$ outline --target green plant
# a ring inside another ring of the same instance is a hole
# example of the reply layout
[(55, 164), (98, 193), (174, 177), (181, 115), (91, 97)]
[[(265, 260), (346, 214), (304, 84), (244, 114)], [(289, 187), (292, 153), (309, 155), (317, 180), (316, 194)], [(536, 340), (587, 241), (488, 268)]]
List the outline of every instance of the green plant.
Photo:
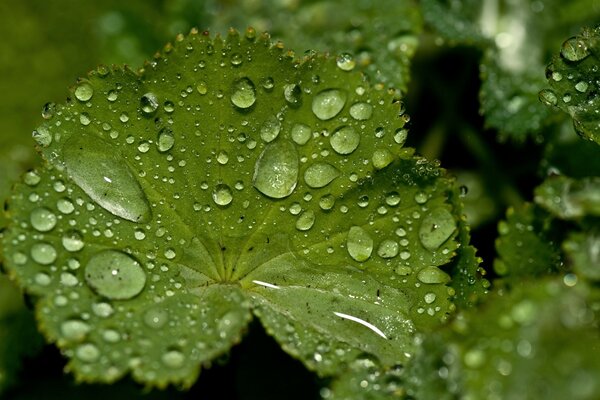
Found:
[[(120, 396), (143, 396), (122, 379), (129, 376), (149, 389), (147, 397), (182, 396), (226, 359), (234, 346), (264, 329), (282, 349), (315, 374), (317, 392), (305, 389), (298, 398), (351, 399), (557, 398), (593, 399), (598, 397), (600, 238), (600, 168), (597, 126), (597, 31), (589, 28), (564, 41), (573, 30), (594, 22), (600, 11), (591, 1), (483, 1), (408, 0), (384, 2), (307, 2), (157, 3), (153, 7), (112, 5), (89, 13), (107, 26), (98, 34), (108, 61), (127, 43), (139, 50), (161, 39), (161, 33), (149, 33), (130, 11), (144, 13), (167, 33), (201, 23), (222, 32), (233, 24), (225, 37), (195, 30), (167, 45), (139, 70), (118, 66), (99, 66), (71, 87), (67, 103), (44, 105), (43, 122), (32, 133), (44, 163), (27, 171), (6, 198), (2, 250), (4, 270), (32, 300), (39, 330), (68, 359), (67, 368), (81, 384), (105, 383)], [(18, 398), (27, 398), (18, 385), (11, 391), (21, 353), (34, 357), (40, 341), (29, 313), (12, 288), (0, 304), (0, 323), (15, 344), (0, 352), (0, 390)], [(9, 147), (4, 161), (12, 177), (31, 164), (29, 156), (15, 159)], [(221, 388), (220, 396), (247, 398), (270, 396), (238, 384), (235, 391)], [(478, 88), (482, 120), (470, 109)], [(529, 156), (515, 169), (510, 162), (516, 154)], [(280, 43), (246, 25), (269, 30)], [(544, 65), (563, 43), (559, 53), (544, 71)], [(473, 71), (480, 61), (481, 83)], [(66, 393), (86, 392), (85, 384)], [(284, 387), (273, 398), (288, 397)]]

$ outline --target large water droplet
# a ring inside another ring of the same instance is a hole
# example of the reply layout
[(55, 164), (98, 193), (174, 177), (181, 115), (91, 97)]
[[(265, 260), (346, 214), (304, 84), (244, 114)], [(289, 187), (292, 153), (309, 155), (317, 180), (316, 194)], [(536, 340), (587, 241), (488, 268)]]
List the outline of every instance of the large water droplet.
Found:
[(233, 199), (233, 195), (231, 190), (229, 186), (225, 184), (217, 184), (212, 194), (213, 201), (218, 205), (222, 206), (226, 206), (230, 204)]
[(296, 228), (301, 231), (306, 231), (311, 229), (314, 224), (315, 220), (315, 215), (314, 211), (310, 210), (306, 211), (300, 215), (296, 222)]
[(433, 266), (429, 266), (424, 268), (419, 271), (417, 275), (417, 279), (421, 282), (427, 284), (444, 284), (450, 282), (451, 278), (448, 274), (438, 268)]
[(153, 93), (149, 92), (145, 94), (140, 98), (140, 106), (142, 113), (148, 116), (153, 114), (159, 106), (159, 102), (157, 96)]
[(173, 133), (169, 128), (163, 128), (159, 130), (157, 141), (157, 147), (159, 152), (165, 152), (169, 150), (173, 147), (175, 141)]
[(43, 265), (47, 265), (51, 264), (56, 260), (57, 256), (57, 252), (55, 248), (51, 244), (47, 243), (37, 243), (32, 246), (30, 250), (30, 254), (33, 260), (39, 264)]
[(304, 175), (304, 179), (307, 185), (313, 188), (320, 188), (325, 186), (330, 183), (340, 175), (340, 171), (336, 168), (330, 164), (321, 162), (317, 162), (308, 167), (305, 171)]
[(349, 112), (352, 117), (357, 120), (368, 120), (372, 116), (373, 108), (370, 104), (362, 102), (351, 105)]
[(360, 142), (360, 135), (356, 132), (354, 128), (350, 126), (343, 126), (338, 129), (331, 135), (330, 139), (330, 143), (333, 149), (339, 154), (346, 155), (351, 153), (356, 150)]
[(328, 89), (317, 94), (313, 99), (312, 106), (312, 110), (316, 117), (322, 120), (328, 120), (334, 117), (341, 112), (346, 102), (347, 95), (344, 91), (337, 89)]
[(299, 145), (303, 145), (307, 143), (310, 139), (312, 135), (312, 131), (310, 127), (304, 124), (299, 123), (294, 125), (291, 131), (292, 140)]
[(265, 121), (261, 128), (260, 135), (263, 140), (268, 143), (274, 140), (279, 134), (281, 130), (281, 122), (274, 114)]
[(146, 282), (146, 276), (141, 264), (129, 255), (118, 251), (110, 250), (106, 250), (98, 253), (91, 257), (85, 268), (85, 278), (87, 283), (96, 293), (107, 298), (115, 300), (123, 300), (132, 298), (142, 292)]
[(367, 231), (362, 228), (358, 226), (354, 226), (350, 228), (347, 238), (347, 250), (350, 256), (355, 260), (359, 262), (363, 262), (369, 259), (372, 253), (373, 249), (373, 240), (370, 236)]
[(33, 210), (30, 215), (30, 221), (33, 228), (41, 232), (47, 232), (53, 229), (56, 225), (57, 221), (57, 217), (53, 212), (46, 208), (42, 207)]
[(296, 187), (298, 178), (299, 166), (299, 158), (296, 148), (292, 142), (282, 140), (277, 142), (267, 145), (257, 160), (253, 177), (253, 184), (255, 188), (265, 195), (272, 198), (284, 198), (290, 195)]
[(575, 37), (571, 37), (564, 42), (561, 49), (561, 53), (562, 57), (569, 61), (579, 61), (585, 58), (589, 55), (589, 51), (587, 46), (584, 40), (580, 38)]
[(246, 109), (252, 106), (256, 101), (256, 92), (254, 83), (247, 77), (244, 77), (237, 80), (233, 83), (232, 88), (231, 100), (232, 104), (241, 109)]
[(114, 215), (135, 222), (148, 222), (151, 218), (151, 210), (147, 199), (138, 182), (121, 156), (113, 150), (111, 145), (98, 138), (85, 135), (75, 135), (64, 145), (64, 164), (72, 180), (99, 205)]
[(439, 207), (432, 210), (423, 220), (419, 232), (419, 237), (422, 244), (428, 250), (433, 251), (439, 248), (452, 234), (456, 229), (456, 223), (454, 218), (448, 210), (444, 208)]
[(82, 237), (79, 232), (73, 230), (65, 233), (62, 238), (62, 242), (63, 246), (67, 251), (74, 252), (80, 251), (84, 246), (84, 242)]
[(83, 82), (79, 84), (75, 90), (75, 96), (79, 101), (86, 102), (92, 98), (94, 91), (91, 85), (87, 82)]

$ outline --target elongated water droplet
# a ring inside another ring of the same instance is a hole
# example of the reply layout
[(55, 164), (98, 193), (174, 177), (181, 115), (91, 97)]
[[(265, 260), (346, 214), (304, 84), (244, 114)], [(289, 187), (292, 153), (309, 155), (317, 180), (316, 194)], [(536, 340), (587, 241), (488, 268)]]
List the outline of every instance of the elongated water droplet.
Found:
[(93, 255), (88, 262), (85, 268), (85, 278), (87, 283), (96, 293), (109, 299), (118, 300), (123, 300), (132, 298), (142, 292), (146, 282), (146, 276), (141, 264), (131, 256), (121, 252), (113, 250), (105, 250)]
[(66, 145), (63, 153), (65, 166), (72, 180), (89, 196), (99, 205), (114, 215), (135, 222), (148, 222), (151, 218), (151, 210), (147, 199), (138, 182), (127, 165), (111, 145), (98, 138), (85, 135), (76, 135), (71, 138)]
[(46, 208), (42, 207), (33, 210), (30, 215), (30, 221), (33, 228), (41, 232), (47, 232), (53, 229), (56, 225), (57, 221), (57, 217), (53, 212)]
[(341, 112), (346, 102), (347, 95), (344, 91), (337, 89), (328, 89), (317, 94), (313, 99), (312, 106), (312, 110), (316, 117), (322, 120), (328, 120), (333, 118)]
[(347, 250), (350, 256), (355, 260), (359, 262), (363, 262), (369, 259), (372, 253), (374, 243), (367, 231), (357, 225), (350, 228), (347, 238)]
[(310, 139), (312, 135), (312, 131), (310, 127), (304, 124), (299, 123), (294, 125), (291, 132), (292, 140), (299, 145), (303, 145), (307, 143)]
[(212, 195), (213, 201), (217, 204), (221, 206), (226, 206), (231, 203), (233, 199), (233, 195), (231, 190), (229, 186), (225, 184), (218, 184), (215, 188)]
[(165, 152), (170, 150), (173, 146), (175, 141), (173, 133), (170, 129), (166, 128), (161, 128), (159, 131), (157, 141), (157, 147), (159, 152)]
[(75, 96), (79, 101), (86, 102), (90, 100), (92, 98), (94, 91), (91, 85), (87, 82), (83, 82), (79, 84), (75, 90)]
[(304, 179), (307, 185), (313, 188), (320, 188), (325, 186), (330, 183), (340, 175), (340, 171), (336, 168), (330, 164), (321, 162), (317, 162), (308, 167), (305, 171), (304, 175)]
[(261, 128), (260, 135), (263, 140), (268, 143), (273, 141), (279, 134), (281, 130), (281, 122), (274, 114), (265, 121)]
[(360, 135), (356, 132), (354, 128), (350, 126), (344, 126), (339, 128), (331, 135), (330, 139), (330, 143), (333, 149), (339, 154), (346, 155), (351, 153), (355, 151), (358, 146), (360, 142)]
[(451, 278), (448, 274), (438, 268), (433, 266), (429, 266), (424, 268), (419, 271), (417, 275), (417, 279), (421, 282), (427, 284), (444, 284), (450, 282)]
[(159, 102), (157, 96), (153, 93), (149, 92), (145, 94), (140, 98), (140, 106), (142, 113), (148, 116), (153, 114), (157, 110), (159, 106)]
[(253, 184), (255, 188), (265, 195), (272, 198), (284, 198), (290, 195), (296, 187), (298, 178), (299, 168), (299, 158), (296, 148), (293, 143), (285, 140), (281, 140), (267, 145), (257, 160), (253, 177)]
[(373, 108), (370, 104), (361, 102), (351, 105), (349, 112), (352, 117), (357, 120), (367, 120), (371, 118), (373, 110)]
[(419, 232), (419, 237), (422, 244), (428, 250), (433, 251), (439, 248), (453, 233), (456, 229), (456, 221), (450, 212), (444, 208), (439, 207), (432, 210), (423, 220)]
[(37, 243), (31, 246), (30, 254), (33, 260), (39, 264), (43, 265), (47, 265), (52, 264), (56, 260), (57, 256), (57, 252), (55, 248), (51, 244), (47, 243)]
[(233, 83), (232, 88), (231, 101), (233, 105), (241, 109), (246, 109), (252, 106), (256, 101), (256, 92), (254, 83), (247, 77), (244, 77), (237, 80)]
[(301, 231), (306, 231), (310, 229), (311, 229), (314, 224), (315, 220), (315, 215), (314, 211), (310, 210), (306, 211), (300, 215), (296, 222), (296, 228)]

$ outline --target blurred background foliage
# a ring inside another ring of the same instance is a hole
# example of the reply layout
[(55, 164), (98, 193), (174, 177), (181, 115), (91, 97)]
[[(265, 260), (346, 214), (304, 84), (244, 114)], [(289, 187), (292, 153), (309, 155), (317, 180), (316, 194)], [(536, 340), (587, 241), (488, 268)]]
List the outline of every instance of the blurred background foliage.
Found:
[[(600, 176), (600, 154), (596, 144), (579, 139), (566, 115), (540, 104), (537, 93), (548, 85), (543, 69), (559, 51), (562, 41), (600, 20), (599, 0), (387, 0), (383, 1), (217, 0), (141, 0), (137, 1), (23, 0), (0, 2), (0, 120), (0, 198), (7, 198), (12, 182), (39, 162), (30, 132), (42, 122), (44, 111), (65, 100), (70, 86), (99, 64), (127, 64), (135, 70), (178, 33), (187, 33), (192, 27), (224, 34), (230, 26), (242, 30), (249, 26), (269, 32), (300, 56), (313, 51), (327, 51), (337, 55), (348, 53), (370, 81), (395, 88), (412, 118), (408, 143), (428, 158), (437, 159), (458, 178), (473, 239), (490, 279), (496, 278), (492, 304), (478, 320), (477, 311), (460, 316), (454, 326), (424, 342), (434, 350), (420, 358), (411, 371), (418, 381), (408, 382), (408, 392), (419, 398), (444, 398), (458, 388), (473, 396), (488, 396), (492, 371), (470, 371), (471, 365), (440, 366), (446, 354), (471, 355), (475, 348), (493, 352), (497, 343), (486, 344), (465, 333), (485, 336), (497, 309), (509, 309), (531, 295), (552, 329), (539, 322), (525, 333), (539, 335), (542, 349), (552, 349), (556, 342), (546, 340), (562, 324), (552, 312), (552, 300), (565, 310), (587, 301), (597, 315), (598, 295), (600, 233), (597, 179), (588, 178)], [(80, 398), (149, 399), (219, 398), (238, 399), (319, 398), (319, 388), (328, 382), (317, 382), (299, 362), (291, 359), (255, 324), (242, 344), (218, 364), (203, 372), (197, 384), (186, 394), (173, 389), (163, 392), (146, 391), (128, 380), (112, 386), (78, 385), (61, 372), (65, 362), (53, 346), (43, 347), (35, 328), (33, 315), (19, 291), (4, 276), (0, 276), (0, 393), (11, 399), (76, 399)], [(552, 205), (557, 194), (567, 201), (584, 201), (584, 210), (573, 218)], [(598, 320), (586, 320), (572, 329), (592, 344), (598, 337)], [(572, 379), (555, 370), (556, 362), (536, 358), (536, 368), (547, 368), (561, 379)], [(440, 381), (440, 368), (464, 374), (464, 379)], [(579, 278), (591, 284), (571, 295), (555, 285), (573, 287)], [(507, 339), (518, 344), (521, 333), (511, 326)], [(522, 386), (506, 384), (500, 393), (511, 395)], [(600, 388), (594, 387), (576, 398), (591, 398)], [(597, 362), (586, 358), (584, 367), (598, 370)], [(539, 278), (545, 283), (526, 286), (525, 280)], [(449, 352), (438, 342), (451, 343)], [(578, 363), (571, 358), (568, 364), (576, 369)], [(25, 356), (24, 365), (19, 371), (20, 356)], [(349, 388), (342, 381), (340, 393)], [(8, 222), (0, 215), (0, 227)], [(320, 390), (324, 398), (332, 393)]]

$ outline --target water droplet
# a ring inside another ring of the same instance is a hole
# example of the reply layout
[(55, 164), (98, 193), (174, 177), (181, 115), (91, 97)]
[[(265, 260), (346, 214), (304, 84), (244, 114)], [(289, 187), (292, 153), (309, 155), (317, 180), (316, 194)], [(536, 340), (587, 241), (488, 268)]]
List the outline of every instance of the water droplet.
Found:
[(90, 343), (87, 343), (80, 346), (76, 349), (76, 357), (80, 359), (81, 361), (86, 362), (94, 362), (99, 358), (100, 354), (99, 349), (95, 345)]
[(310, 210), (307, 210), (300, 215), (296, 222), (296, 228), (301, 231), (306, 231), (311, 229), (314, 224), (315, 220), (315, 215), (314, 211)]
[(548, 106), (554, 106), (557, 104), (558, 100), (556, 95), (552, 90), (548, 89), (545, 89), (539, 92), (539, 100), (544, 104)]
[(335, 151), (339, 154), (346, 155), (351, 153), (355, 151), (358, 146), (360, 142), (360, 135), (356, 132), (354, 128), (350, 126), (344, 126), (339, 128), (331, 135), (330, 140), (330, 144)]
[(116, 90), (110, 90), (107, 94), (107, 100), (111, 102), (113, 102), (117, 100), (118, 96), (118, 94)]
[(37, 243), (31, 246), (30, 254), (33, 260), (39, 264), (43, 265), (47, 265), (52, 264), (56, 260), (57, 256), (57, 252), (55, 248), (51, 244), (47, 243)]
[(337, 89), (328, 89), (317, 94), (313, 99), (312, 106), (312, 110), (316, 117), (322, 120), (328, 120), (333, 118), (341, 112), (346, 102), (347, 95), (344, 91)]
[(217, 184), (212, 194), (213, 201), (218, 205), (222, 206), (226, 206), (230, 204), (233, 199), (233, 195), (231, 190), (229, 186), (225, 184)]
[(28, 171), (24, 176), (24, 182), (29, 186), (35, 186), (40, 182), (41, 178), (37, 173), (36, 171)]
[(170, 150), (173, 146), (175, 141), (174, 136), (171, 130), (167, 128), (160, 128), (157, 139), (157, 147), (159, 152), (165, 152)]
[(450, 212), (444, 208), (439, 207), (432, 210), (423, 220), (419, 232), (419, 237), (422, 244), (426, 249), (433, 251), (439, 248), (453, 233), (456, 229), (456, 223), (454, 218)]
[(113, 307), (108, 303), (104, 302), (99, 302), (101, 303), (95, 303), (92, 305), (92, 309), (95, 315), (96, 315), (102, 318), (106, 318), (112, 315), (114, 311)]
[(56, 110), (56, 104), (52, 102), (47, 102), (49, 103), (44, 104), (41, 114), (43, 119), (50, 119), (53, 117)]
[(42, 147), (47, 147), (51, 144), (53, 139), (52, 135), (48, 129), (44, 126), (40, 126), (40, 127), (32, 132), (32, 136), (36, 143)]
[(260, 131), (260, 135), (263, 140), (268, 143), (274, 140), (279, 135), (281, 128), (281, 122), (274, 114), (266, 120), (262, 126)]
[(363, 262), (369, 259), (372, 253), (373, 249), (373, 240), (370, 236), (367, 231), (362, 228), (358, 226), (354, 226), (350, 228), (347, 238), (347, 250), (350, 256), (355, 260), (359, 262)]
[(231, 101), (233, 105), (241, 109), (246, 109), (252, 106), (256, 101), (256, 92), (254, 83), (247, 77), (244, 77), (237, 80), (233, 83), (232, 88)]
[(84, 246), (84, 242), (82, 237), (80, 233), (76, 231), (72, 230), (72, 231), (67, 232), (63, 235), (62, 240), (62, 244), (65, 249), (70, 252), (76, 252), (81, 250)]
[(336, 59), (336, 63), (338, 67), (339, 68), (344, 71), (349, 71), (353, 70), (356, 64), (356, 63), (352, 55), (348, 53), (341, 53)]
[(140, 98), (140, 107), (143, 113), (148, 116), (153, 114), (157, 110), (159, 106), (159, 102), (157, 96), (153, 93), (149, 92), (145, 94)]
[(313, 164), (306, 169), (304, 173), (304, 179), (307, 185), (313, 188), (321, 188), (326, 186), (330, 183), (340, 175), (340, 171), (329, 163), (318, 162)]
[(427, 293), (426, 293), (424, 297), (424, 301), (428, 304), (429, 304), (433, 303), (436, 299), (436, 294), (431, 292)]
[(181, 351), (175, 350), (171, 350), (162, 355), (162, 361), (167, 367), (174, 368), (180, 368), (184, 365), (185, 357)]
[(407, 138), (408, 134), (408, 131), (409, 130), (400, 128), (401, 129), (397, 129), (394, 135), (394, 141), (398, 144), (403, 145), (405, 142)]
[(274, 79), (271, 77), (267, 77), (261, 80), (261, 85), (265, 90), (269, 91), (273, 89), (274, 85)]
[(393, 156), (389, 150), (385, 149), (378, 149), (374, 151), (372, 158), (373, 166), (377, 169), (381, 169), (389, 165), (393, 160)]
[(198, 83), (196, 87), (197, 92), (201, 95), (205, 95), (207, 93), (208, 89), (206, 82), (202, 81)]
[(588, 88), (588, 84), (584, 81), (580, 81), (575, 85), (575, 89), (580, 92), (582, 93), (586, 92)]
[(30, 221), (33, 228), (41, 232), (47, 232), (53, 229), (56, 225), (57, 221), (57, 217), (53, 212), (46, 208), (41, 207), (33, 210), (30, 215)]
[(400, 202), (401, 199), (399, 193), (395, 191), (387, 194), (385, 200), (386, 204), (390, 206), (397, 206)]
[(121, 339), (121, 335), (117, 331), (110, 329), (106, 330), (102, 332), (102, 337), (106, 342), (111, 343), (116, 343)]
[(283, 140), (267, 145), (257, 160), (253, 177), (253, 184), (255, 188), (265, 195), (272, 198), (284, 198), (290, 195), (296, 187), (298, 178), (299, 168), (299, 158), (296, 148), (292, 142)]
[(302, 91), (300, 86), (296, 84), (288, 84), (284, 86), (284, 97), (287, 103), (293, 108), (299, 107), (302, 103)]
[(242, 64), (243, 60), (242, 56), (238, 53), (235, 53), (231, 55), (231, 64), (234, 66), (238, 66)]
[(561, 52), (562, 57), (569, 61), (573, 61), (573, 62), (582, 60), (588, 56), (589, 52), (586, 44), (584, 40), (580, 38), (575, 37), (571, 37), (565, 41), (562, 45)]
[(146, 282), (146, 276), (140, 263), (131, 256), (121, 252), (112, 250), (106, 250), (98, 253), (91, 257), (85, 268), (85, 278), (88, 284), (96, 293), (107, 298), (117, 300), (123, 300), (132, 298), (142, 292)]
[(424, 268), (419, 271), (417, 275), (417, 279), (421, 282), (427, 284), (444, 284), (450, 282), (451, 278), (448, 274), (438, 268), (433, 266), (429, 266)]
[(361, 102), (351, 105), (349, 112), (352, 117), (357, 120), (367, 120), (372, 117), (373, 108), (370, 104)]
[(335, 204), (335, 200), (334, 196), (330, 195), (325, 195), (320, 198), (319, 203), (320, 208), (325, 211), (331, 210), (334, 206)]
[(80, 320), (67, 320), (61, 324), (61, 332), (64, 337), (68, 340), (77, 342), (83, 340), (90, 331), (90, 326), (86, 323)]
[(392, 258), (397, 256), (399, 252), (399, 245), (396, 241), (390, 240), (386, 240), (382, 241), (377, 251), (377, 253), (380, 257), (385, 258)]
[(415, 193), (414, 200), (419, 204), (423, 204), (427, 202), (428, 198), (427, 194), (424, 192), (420, 192), (422, 191)]
[(91, 85), (87, 82), (83, 82), (79, 84), (75, 90), (75, 96), (79, 101), (86, 102), (90, 100), (92, 98), (94, 91)]
[(17, 265), (24, 265), (27, 261), (27, 257), (24, 253), (20, 252), (17, 252), (13, 254), (13, 262)]
[(145, 324), (149, 327), (154, 329), (158, 329), (163, 327), (169, 319), (169, 315), (167, 311), (163, 309), (158, 308), (154, 308), (148, 310), (144, 315), (143, 319)]
[(74, 210), (74, 206), (72, 202), (68, 199), (66, 198), (62, 198), (57, 201), (57, 208), (61, 213), (65, 214), (69, 214), (73, 212)]
[(299, 123), (294, 125), (291, 131), (292, 140), (299, 145), (303, 145), (307, 143), (310, 139), (312, 135), (312, 131), (310, 127), (304, 124)]
[(151, 210), (145, 195), (136, 179), (122, 157), (107, 143), (98, 138), (93, 138), (86, 135), (74, 135), (65, 145), (63, 153), (65, 166), (72, 180), (99, 205), (114, 215), (135, 222), (148, 222), (151, 218)]

